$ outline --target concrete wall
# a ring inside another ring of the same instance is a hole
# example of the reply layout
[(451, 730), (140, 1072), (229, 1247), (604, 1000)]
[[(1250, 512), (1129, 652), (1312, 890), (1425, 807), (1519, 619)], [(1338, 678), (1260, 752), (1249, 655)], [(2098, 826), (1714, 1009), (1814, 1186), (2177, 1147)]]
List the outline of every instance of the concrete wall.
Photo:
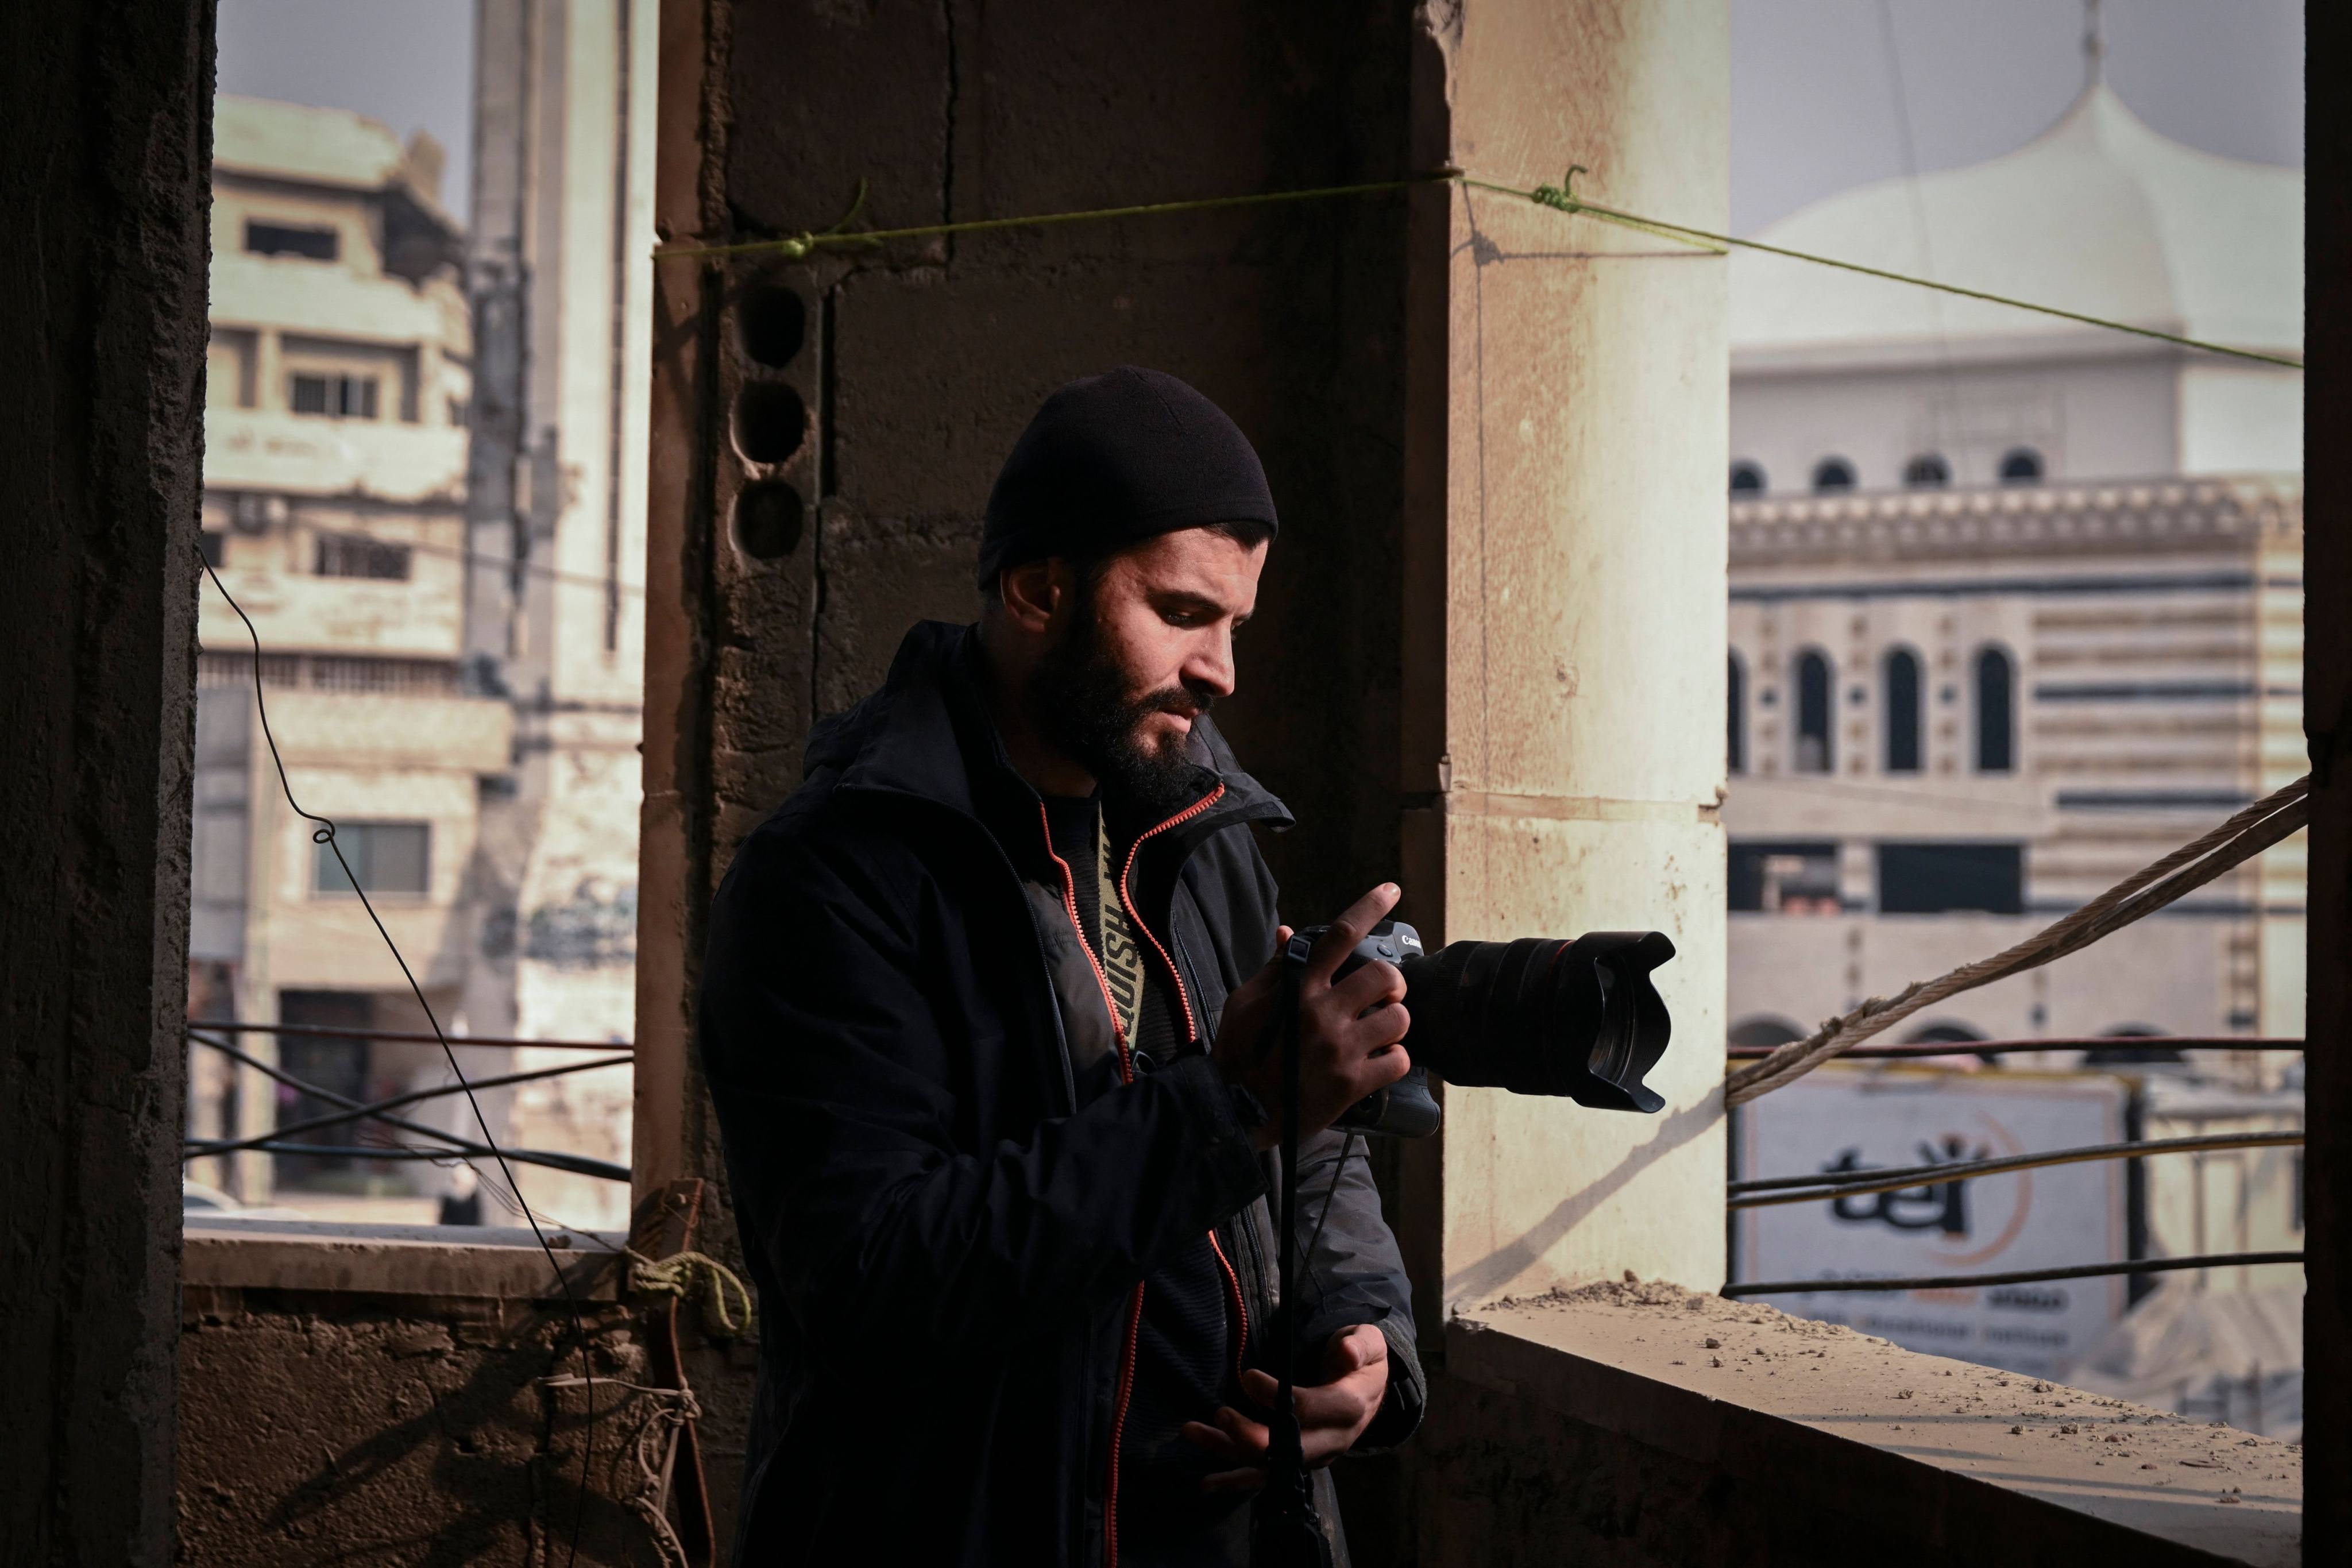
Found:
[[(1407, 909), (1447, 941), (1654, 928), (1671, 935), (1680, 955), (1655, 977), (1673, 1013), (1675, 1047), (1650, 1079), (1669, 1103), (1658, 1119), (1610, 1115), (1489, 1089), (1447, 1091), (1447, 1125), (1431, 1147), (1406, 1150), (1399, 1216), (1420, 1287), (1424, 1337), (1444, 1308), (1629, 1268), (1706, 1289), (1722, 1282), (1720, 1047), (1723, 1038), (1726, 518), (1726, 280), (1720, 259), (1465, 186), (1428, 191), (1412, 245), (1414, 327), (1405, 589), (1411, 670), (1400, 769), (1413, 804), (1405, 817)], [(1599, 201), (1716, 226), (1727, 205), (1727, 20), (1721, 0), (1586, 0), (1575, 5), (1465, 5), (1434, 37), (1414, 85), (1417, 156), (1521, 187), (1557, 177), (1570, 158), (1587, 165), (1577, 188)]]
[[(1231, 411), (1262, 452), (1285, 521), (1241, 663), (1240, 694), (1219, 711), (1243, 759), (1298, 811), (1300, 828), (1266, 847), (1297, 915), (1324, 919), (1366, 887), (1396, 874), (1404, 199), (1394, 196), (909, 245), (793, 266), (765, 258), (657, 263), (636, 1148), (640, 1192), (678, 1174), (719, 1174), (715, 1132), (684, 1048), (704, 906), (735, 842), (793, 789), (808, 724), (872, 689), (912, 621), (971, 618), (979, 521), (998, 465), (1039, 402), (1061, 383), (1129, 362), (1181, 374)], [(870, 181), (865, 221), (889, 226), (1328, 184), (1402, 174), (1411, 7), (1395, 0), (1274, 10), (1235, 3), (1174, 11), (886, 4), (856, 13), (789, 0), (665, 7), (658, 228), (672, 246), (730, 242), (829, 226)], [(745, 509), (776, 502), (797, 526), (762, 535)], [(722, 1464), (713, 1489), (729, 1504), (737, 1479)]]
[[(181, 1432), (180, 1563), (193, 1568), (304, 1568), (325, 1561), (518, 1568), (565, 1563), (614, 1565), (661, 1561), (643, 1507), (655, 1494), (640, 1454), (660, 1470), (668, 1440), (655, 1342), (666, 1302), (617, 1303), (613, 1247), (623, 1237), (552, 1233), (579, 1314), (556, 1297), (546, 1258), (526, 1230), (391, 1226), (369, 1240), (293, 1221), (191, 1226), (178, 1338), (186, 1389)], [(748, 1351), (703, 1340), (692, 1308), (682, 1313), (682, 1340), (700, 1384), (722, 1384), (705, 1406), (727, 1410), (733, 1384), (747, 1384)], [(586, 1370), (597, 1380), (593, 1395), (577, 1381)]]
[[(578, 1357), (562, 1345), (570, 1328), (561, 1304), (190, 1288), (181, 1349), (188, 1397), (182, 1430), (181, 1563), (194, 1568), (290, 1568), (333, 1560), (514, 1565), (566, 1560), (573, 1521), (582, 1514), (583, 1391), (545, 1389), (537, 1380), (579, 1373)], [(579, 1562), (623, 1563), (649, 1550), (642, 1524), (617, 1506), (608, 1489), (635, 1468), (621, 1447), (646, 1415), (645, 1396), (614, 1387), (603, 1395)], [(609, 1306), (598, 1322), (597, 1374), (644, 1382), (646, 1351)]]
[(9, 563), (0, 600), (0, 1038), (6, 1041), (0, 1110), (0, 1187), (8, 1204), (0, 1275), (0, 1377), (11, 1404), (0, 1446), (0, 1559), (35, 1564), (163, 1564), (172, 1558), (182, 1003), (184, 989), (205, 303), (213, 5), (169, 0), (28, 0), (0, 9), (0, 204), (16, 217), (0, 236), (0, 486), (9, 497)]

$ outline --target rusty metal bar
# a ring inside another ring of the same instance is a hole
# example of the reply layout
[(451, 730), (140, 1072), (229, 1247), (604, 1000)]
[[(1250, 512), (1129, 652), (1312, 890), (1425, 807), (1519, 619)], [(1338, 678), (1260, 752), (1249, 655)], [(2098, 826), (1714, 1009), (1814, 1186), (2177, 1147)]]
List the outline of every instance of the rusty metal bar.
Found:
[[(349, 1102), (350, 1108), (336, 1113), (278, 1126), (269, 1132), (232, 1142), (211, 1152), (228, 1152), (239, 1148), (258, 1147), (263, 1141), (287, 1139), (298, 1133), (367, 1117), (402, 1125), (396, 1121), (380, 1113), (408, 1104), (487, 1089), (626, 1064), (631, 1058), (620, 1055), (556, 1067), (448, 1083), (371, 1102)], [(191, 1028), (188, 1037), (193, 1041), (223, 1052), (240, 1063), (268, 1072), (257, 1060), (218, 1041), (205, 1038)], [(290, 1087), (325, 1099), (319, 1089), (289, 1076), (271, 1073)]]
[(2304, 1132), (2282, 1131), (2129, 1142), (1967, 1162), (1856, 1172), (1849, 1181), (1831, 1180), (1832, 1172), (1807, 1176), (1762, 1178), (1728, 1184), (1731, 1209), (1755, 1207), (1946, 1184), (1964, 1179), (2074, 1163), (2135, 1158), (2168, 1152), (2193, 1152), (2243, 1148), (2302, 1146)]
[[(352, 1111), (366, 1113), (373, 1120), (448, 1145), (450, 1154), (498, 1158), (501, 1152), (487, 1143), (475, 1142), (438, 1128), (372, 1110), (359, 1102), (301, 1079), (219, 1041), (202, 1040), (206, 1045), (289, 1087)], [(527, 1163), (554, 1166), (604, 1179), (630, 1180), (628, 1167), (585, 1157), (541, 1151), (530, 1152)], [(281, 1129), (247, 1140), (191, 1141), (184, 1144), (187, 1157), (221, 1153), (245, 1147), (260, 1148), (282, 1136)], [(297, 1146), (295, 1152), (320, 1153), (322, 1146)], [(461, 1093), (475, 1086), (463, 1084), (451, 1087)]]
[(2305, 1256), (2301, 1251), (2275, 1251), (2126, 1260), (2063, 1268), (2021, 1270), (1982, 1274), (1865, 1279), (1789, 1281), (1726, 1284), (1719, 1294), (1730, 1298), (1779, 1294), (1799, 1294), (1969, 1288), (1993, 1285), (2239, 1266), (2304, 1263)]
[[(475, 1143), (434, 1150), (404, 1145), (326, 1145), (248, 1140), (231, 1142), (191, 1140), (184, 1144), (184, 1160), (248, 1150), (281, 1155), (403, 1161), (456, 1161), (489, 1156), (488, 1148)], [(509, 1161), (542, 1166), (605, 1180), (627, 1182), (631, 1174), (626, 1167), (586, 1157), (554, 1152), (517, 1149), (501, 1145), (499, 1152)]]
[(253, 1033), (297, 1037), (447, 1045), (453, 1047), (495, 1047), (634, 1052), (633, 1042), (557, 1040), (449, 1035), (332, 1026), (190, 1020), (188, 1026), (223, 1033)]
[[(2301, 1037), (2122, 1036), (2106, 1037), (1912, 1043), (1898, 1045), (1856, 1047), (1842, 1052), (1833, 1060), (1891, 1059), (2000, 1054), (2048, 1050), (2227, 1049), (2241, 1050), (2304, 1050), (2306, 1042)], [(1726, 1054), (1734, 1060), (1759, 1059), (1769, 1055), (1777, 1047), (1730, 1045)]]

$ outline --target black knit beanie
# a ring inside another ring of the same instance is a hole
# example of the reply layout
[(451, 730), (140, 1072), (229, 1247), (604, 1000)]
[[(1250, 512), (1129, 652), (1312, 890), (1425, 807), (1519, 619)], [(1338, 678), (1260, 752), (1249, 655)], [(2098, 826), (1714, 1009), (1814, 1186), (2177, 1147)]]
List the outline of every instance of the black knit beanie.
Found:
[(1223, 522), (1257, 522), (1272, 533), (1278, 525), (1276, 510), (1259, 458), (1237, 426), (1211, 401), (1182, 381), (1162, 373), (1126, 366), (1066, 384), (1050, 395), (1015, 445), (989, 497), (978, 577), (985, 590), (1004, 568), (1050, 555), (1095, 560), (1164, 532)]

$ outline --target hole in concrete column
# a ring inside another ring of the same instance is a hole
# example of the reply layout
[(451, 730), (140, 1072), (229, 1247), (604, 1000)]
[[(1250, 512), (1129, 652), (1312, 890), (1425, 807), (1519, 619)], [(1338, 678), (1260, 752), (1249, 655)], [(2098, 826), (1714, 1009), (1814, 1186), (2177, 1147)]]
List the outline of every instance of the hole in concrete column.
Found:
[(736, 543), (748, 556), (764, 561), (788, 556), (797, 546), (804, 526), (804, 503), (798, 490), (783, 481), (769, 480), (749, 484), (740, 492), (734, 508), (732, 528)]
[(736, 446), (747, 460), (762, 464), (778, 464), (789, 459), (799, 448), (805, 435), (806, 413), (803, 399), (791, 386), (773, 383), (756, 383), (743, 386), (737, 399), (734, 419)]
[(791, 363), (805, 343), (806, 306), (799, 293), (782, 285), (761, 285), (750, 289), (743, 298), (738, 313), (743, 348), (750, 358), (763, 365), (780, 368)]

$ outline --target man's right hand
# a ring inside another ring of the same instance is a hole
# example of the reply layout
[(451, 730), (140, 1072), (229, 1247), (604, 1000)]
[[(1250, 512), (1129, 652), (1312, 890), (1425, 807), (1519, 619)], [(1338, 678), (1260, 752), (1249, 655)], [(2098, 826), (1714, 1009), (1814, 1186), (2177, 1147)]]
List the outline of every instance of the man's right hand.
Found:
[[(1299, 1131), (1302, 1137), (1324, 1129), (1358, 1100), (1402, 1079), (1412, 1064), (1400, 1043), (1409, 1027), (1404, 979), (1393, 963), (1369, 962), (1335, 984), (1333, 974), (1370, 930), (1395, 906), (1402, 893), (1389, 882), (1367, 892), (1337, 919), (1315, 944), (1299, 977)], [(1283, 1080), (1279, 1008), (1284, 989), (1283, 955), (1293, 929), (1280, 927), (1271, 961), (1231, 994), (1212, 1052), (1225, 1079), (1248, 1088), (1271, 1113), (1253, 1136), (1262, 1152), (1278, 1143), (1286, 1087)]]

